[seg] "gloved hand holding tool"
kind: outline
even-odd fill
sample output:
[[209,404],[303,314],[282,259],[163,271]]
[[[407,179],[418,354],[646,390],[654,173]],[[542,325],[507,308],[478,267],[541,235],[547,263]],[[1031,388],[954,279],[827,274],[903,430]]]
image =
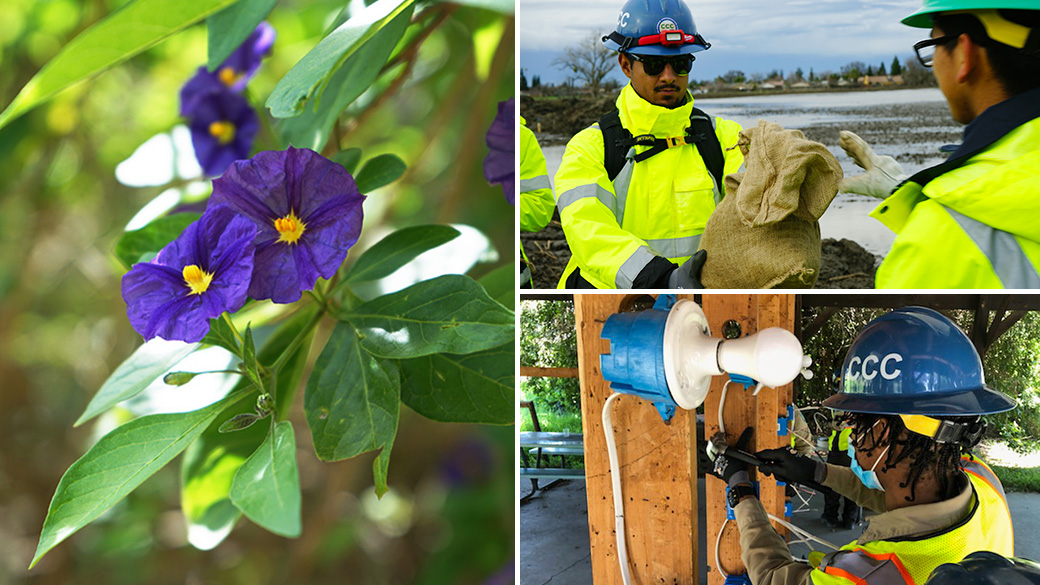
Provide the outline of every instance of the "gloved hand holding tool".
[[861,194],[879,198],[886,198],[894,191],[896,187],[908,177],[902,166],[893,158],[889,156],[878,156],[868,144],[856,134],[848,131],[840,131],[839,145],[853,160],[857,166],[867,171],[863,174],[843,179],[838,188],[841,192]]
[[706,446],[707,457],[713,462],[713,467],[706,471],[722,479],[730,486],[740,483],[750,483],[750,478],[748,472],[749,464],[757,464],[757,460],[745,451],[753,433],[753,427],[747,427],[740,436],[735,446],[730,448],[726,442],[725,435],[720,432],[711,437]]
[[703,287],[700,281],[700,276],[707,254],[706,250],[699,250],[685,262],[673,271],[669,276],[668,289],[702,289]]
[[826,472],[826,463],[809,458],[797,455],[786,448],[761,450],[753,455],[761,461],[758,467],[760,472],[774,477],[778,480],[803,485],[822,492],[828,492],[833,490],[822,485]]

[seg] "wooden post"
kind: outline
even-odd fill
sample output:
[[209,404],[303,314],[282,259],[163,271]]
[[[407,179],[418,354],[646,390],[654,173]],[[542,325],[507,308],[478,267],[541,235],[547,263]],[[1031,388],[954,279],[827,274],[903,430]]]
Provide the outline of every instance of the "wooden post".
[[[743,386],[731,383],[727,389],[723,418],[728,443],[733,444],[748,425],[756,427],[748,450],[752,451],[789,445],[790,435],[778,435],[778,418],[786,415],[787,406],[792,400],[792,384],[777,389],[763,388],[756,397],[752,397],[752,389],[744,390]],[[713,336],[721,336],[723,324],[732,319],[740,325],[742,337],[774,325],[794,332],[797,318],[794,295],[765,294],[757,295],[703,295],[703,305]],[[718,555],[723,571],[714,566],[716,538],[726,519],[725,486],[721,480],[709,475],[706,479],[706,531],[709,585],[722,585],[725,574],[738,574],[746,571],[740,558],[739,534],[734,521],[725,524]],[[759,481],[760,497],[766,511],[777,517],[784,517],[785,499],[784,490],[772,478],[752,472],[752,479]],[[705,434],[708,439],[719,430],[719,406],[726,377],[714,377],[705,405]],[[774,526],[786,534],[785,530],[774,522]]]
[[[618,450],[626,521],[626,541],[633,582],[642,585],[659,584],[693,585],[698,582],[698,543],[696,489],[696,420],[694,414],[680,410],[667,426],[652,405],[633,396],[624,396],[614,401],[612,419]],[[628,300],[642,295],[575,294],[575,317],[578,330],[578,345],[589,523],[593,580],[596,585],[622,584],[617,555],[611,480],[602,419],[603,405],[612,392],[600,371],[600,354],[609,353],[609,341],[600,338],[603,323]]]

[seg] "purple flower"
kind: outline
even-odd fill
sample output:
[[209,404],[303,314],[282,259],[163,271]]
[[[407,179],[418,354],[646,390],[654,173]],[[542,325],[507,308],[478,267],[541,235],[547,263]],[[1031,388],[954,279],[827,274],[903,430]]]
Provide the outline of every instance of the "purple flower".
[[515,117],[514,98],[510,99],[498,103],[498,113],[491,125],[486,136],[486,142],[490,150],[484,161],[484,174],[489,183],[502,185],[505,197],[510,204],[515,204]]
[[209,176],[219,176],[234,161],[248,158],[259,126],[258,116],[243,96],[227,91],[213,91],[202,96],[196,100],[192,118],[189,125],[196,156],[205,174]]
[[235,312],[245,303],[249,279],[254,265],[254,240],[257,230],[252,222],[235,214],[233,210],[222,206],[211,206],[199,220],[191,224],[173,241],[164,247],[151,262],[135,264],[122,280],[122,293],[127,306],[127,313],[133,328],[147,340],[157,336],[167,340],[200,341],[209,332],[209,320],[225,312]]
[[235,162],[213,185],[211,204],[229,206],[257,224],[255,267],[247,294],[254,299],[270,299],[277,303],[290,303],[299,299],[303,291],[312,289],[318,277],[329,278],[336,272],[360,233],[362,222],[362,203],[365,197],[360,194],[353,178],[343,167],[310,150],[290,148],[285,151],[267,151],[259,153],[249,160]]
[[181,91],[181,117],[191,117],[196,100],[210,91],[231,89],[229,90],[240,93],[259,68],[263,57],[269,53],[275,38],[275,31],[267,22],[261,22],[257,29],[212,73],[205,67],[200,67],[195,75],[185,85]]

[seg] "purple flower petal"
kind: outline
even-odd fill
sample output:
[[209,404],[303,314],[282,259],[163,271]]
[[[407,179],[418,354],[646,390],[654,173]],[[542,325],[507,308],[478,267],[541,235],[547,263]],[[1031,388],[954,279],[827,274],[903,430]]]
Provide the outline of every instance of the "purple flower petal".
[[[249,160],[235,162],[215,181],[211,203],[218,205],[227,205],[257,224],[255,268],[248,295],[256,299],[271,299],[278,304],[297,301],[304,291],[313,288],[318,277],[331,277],[342,263],[360,233],[363,214],[361,205],[365,198],[358,190],[353,178],[342,166],[332,162],[311,150],[290,148],[285,151],[268,151],[259,153]],[[283,241],[275,223],[288,217],[304,225],[296,241]]]
[[215,90],[197,98],[195,102],[189,127],[196,156],[205,174],[209,176],[220,176],[232,162],[248,158],[259,126],[257,114],[243,97],[226,90]]
[[[259,68],[263,57],[269,53],[275,40],[275,31],[271,25],[266,22],[262,22],[250,35],[215,71],[216,75],[224,80],[235,80],[228,86],[235,91],[241,91]],[[229,72],[223,72],[226,68]]]
[[[225,312],[236,312],[245,302],[249,279],[253,268],[255,225],[224,206],[211,206],[199,220],[191,224],[173,241],[161,250],[152,262],[136,264],[122,279],[122,292],[130,322],[136,331],[148,339],[158,336],[166,340],[199,341],[209,332],[209,320]],[[202,292],[195,293],[184,278],[184,268],[193,265],[212,277]]]
[[498,113],[486,135],[486,142],[489,148],[489,152],[484,161],[484,174],[490,184],[502,184],[505,197],[510,204],[515,204],[515,117],[514,98],[498,103]]

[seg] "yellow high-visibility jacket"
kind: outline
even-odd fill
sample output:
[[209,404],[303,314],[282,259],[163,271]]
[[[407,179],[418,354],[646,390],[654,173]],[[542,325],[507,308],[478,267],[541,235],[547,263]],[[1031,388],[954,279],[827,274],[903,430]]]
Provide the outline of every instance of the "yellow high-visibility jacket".
[[966,128],[963,143],[947,162],[914,175],[870,214],[898,234],[876,275],[876,288],[1040,288],[1040,189],[1040,90],[1031,90],[989,108]]
[[[521,115],[518,130],[518,142],[520,154],[518,200],[520,230],[530,232],[536,232],[544,228],[550,221],[556,205],[548,175],[546,161],[534,134],[526,125],[526,121]],[[520,266],[520,284],[526,283],[533,288],[533,279],[529,262],[520,244],[521,261]]]
[[[612,183],[605,168],[603,135],[596,123],[575,135],[568,144],[555,180],[557,206],[572,256],[559,284],[559,288],[566,288],[566,280],[576,270],[580,270],[580,276],[597,288],[632,288],[636,277],[654,258],[661,257],[680,265],[695,252],[708,218],[724,194],[716,186],[695,145],[683,143],[637,163],[630,158],[649,147],[637,146],[630,150],[626,164]],[[658,138],[683,137],[689,124],[693,101],[690,95],[683,106],[673,109],[654,105],[641,98],[629,84],[624,88],[616,101],[622,126],[635,136],[651,134]],[[737,172],[743,164],[743,155],[735,147],[741,127],[735,122],[715,117],[712,121],[725,157],[724,175]]]

